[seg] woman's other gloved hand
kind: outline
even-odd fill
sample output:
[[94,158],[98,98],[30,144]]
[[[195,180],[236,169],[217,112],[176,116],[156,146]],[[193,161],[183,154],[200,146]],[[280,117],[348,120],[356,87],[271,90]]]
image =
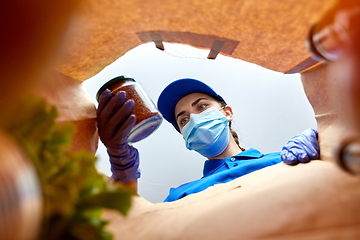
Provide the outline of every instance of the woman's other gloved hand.
[[131,100],[126,101],[126,94],[123,90],[113,94],[107,89],[102,92],[99,98],[99,106],[97,110],[97,114],[98,130],[101,141],[103,142],[107,149],[108,154],[110,158],[112,177],[116,180],[123,182],[133,181],[140,177],[139,162],[139,154],[137,149],[128,145],[127,139],[132,128],[134,127],[136,119],[135,115],[131,114],[134,107],[134,101],[130,99]]
[[311,160],[319,158],[319,153],[320,149],[318,144],[317,131],[318,130],[309,128],[294,137],[282,148],[281,157],[282,161],[289,165],[294,165],[298,163],[306,163]]

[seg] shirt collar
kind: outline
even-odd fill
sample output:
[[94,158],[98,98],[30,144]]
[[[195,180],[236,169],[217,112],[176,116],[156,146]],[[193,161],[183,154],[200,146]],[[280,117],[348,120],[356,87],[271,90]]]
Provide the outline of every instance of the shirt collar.
[[245,151],[241,152],[238,154],[232,157],[235,157],[237,159],[244,159],[242,160],[250,159],[254,159],[262,157],[264,155],[259,151],[255,149],[251,148],[250,149]]
[[[206,160],[204,164],[203,175],[203,176],[207,176],[211,174],[221,167],[224,163],[225,163],[226,159],[213,159],[211,160]],[[242,160],[257,159],[262,157],[264,155],[259,151],[255,149],[251,148],[250,149],[242,152],[232,157],[236,158],[236,160]]]

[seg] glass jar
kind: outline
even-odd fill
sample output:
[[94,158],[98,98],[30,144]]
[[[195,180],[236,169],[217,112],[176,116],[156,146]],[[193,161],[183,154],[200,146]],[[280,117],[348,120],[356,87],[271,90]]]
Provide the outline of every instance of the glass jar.
[[106,83],[101,87],[97,93],[96,98],[98,102],[101,94],[105,89],[109,89],[113,94],[119,91],[126,91],[126,100],[131,99],[134,101],[134,108],[132,112],[136,117],[135,125],[131,131],[127,139],[129,144],[132,144],[146,138],[154,132],[161,124],[163,120],[162,116],[153,102],[139,84],[132,78],[126,75],[122,75],[111,80]]

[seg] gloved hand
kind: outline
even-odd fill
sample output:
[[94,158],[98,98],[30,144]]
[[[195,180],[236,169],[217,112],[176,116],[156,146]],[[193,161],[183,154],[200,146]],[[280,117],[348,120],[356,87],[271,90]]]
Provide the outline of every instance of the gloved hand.
[[136,119],[135,115],[130,114],[134,107],[134,101],[132,100],[125,101],[126,97],[126,93],[124,91],[120,91],[113,95],[110,90],[106,89],[99,97],[99,105],[97,112],[98,132],[101,140],[107,148],[107,151],[110,158],[112,177],[116,180],[123,182],[133,181],[140,177],[139,162],[139,154],[137,149],[132,146],[129,146],[127,142],[127,138],[132,128],[134,127]]
[[306,163],[311,160],[319,158],[319,153],[320,149],[318,144],[317,133],[316,129],[309,128],[304,131],[291,139],[282,149],[281,156],[282,161],[289,165],[294,165],[298,163],[298,162],[302,163]]

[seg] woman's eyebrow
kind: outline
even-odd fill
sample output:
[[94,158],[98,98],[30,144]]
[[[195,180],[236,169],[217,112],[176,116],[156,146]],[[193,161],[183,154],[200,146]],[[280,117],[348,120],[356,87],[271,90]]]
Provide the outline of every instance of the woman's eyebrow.
[[177,118],[185,113],[185,111],[181,111],[176,117],[176,119],[179,119]]
[[[196,105],[199,101],[204,99],[207,100],[207,98],[200,98],[198,99],[191,104],[192,107]],[[180,116],[184,114],[185,112],[186,111],[181,111],[176,117],[176,119]]]
[[196,105],[200,100],[206,99],[207,101],[207,98],[200,98],[198,99],[191,104],[192,107]]

